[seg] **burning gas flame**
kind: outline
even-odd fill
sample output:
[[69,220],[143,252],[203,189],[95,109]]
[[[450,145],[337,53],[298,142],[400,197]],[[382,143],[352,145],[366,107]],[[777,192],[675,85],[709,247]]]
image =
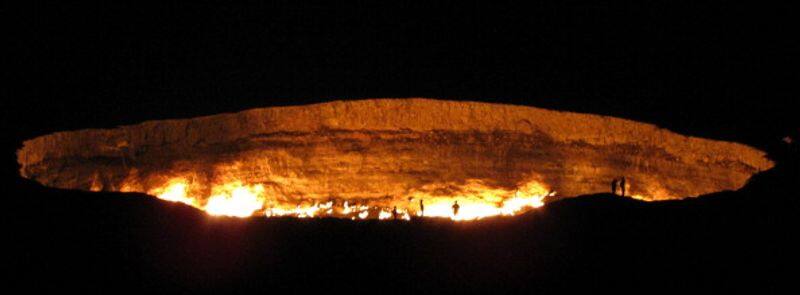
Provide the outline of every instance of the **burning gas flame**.
[[163,200],[182,203],[196,207],[200,207],[196,199],[187,196],[187,192],[188,186],[186,181],[180,178],[171,180],[163,187],[157,188],[148,192],[149,194],[154,195]]
[[240,181],[219,186],[213,188],[215,192],[208,200],[205,209],[209,214],[216,215],[222,215],[240,217],[246,217],[250,216],[256,211],[262,209],[264,202],[263,193],[264,189],[263,185],[247,186],[242,185]]
[[[455,220],[473,220],[493,216],[508,216],[520,213],[526,209],[538,208],[544,206],[544,197],[556,195],[554,191],[550,191],[539,182],[532,181],[525,184],[513,193],[502,189],[494,189],[486,187],[478,182],[470,182],[467,186],[473,189],[470,192],[452,197],[430,197],[429,205],[426,204],[424,212],[418,212],[427,217],[446,217]],[[457,200],[459,208],[457,215],[453,207]],[[417,196],[425,200],[425,196]]]
[[[169,179],[162,185],[146,191],[162,200],[183,203],[201,209],[211,215],[219,216],[248,217],[255,215],[262,215],[268,217],[295,217],[299,218],[328,217],[348,218],[353,220],[374,218],[381,220],[395,219],[402,220],[410,220],[412,216],[448,218],[456,221],[473,220],[494,216],[509,216],[518,214],[544,205],[544,198],[556,195],[539,181],[527,181],[513,190],[491,187],[478,180],[470,180],[462,184],[448,186],[459,188],[451,195],[433,195],[434,187],[424,187],[420,190],[410,192],[408,197],[389,200],[362,200],[355,202],[351,200],[329,200],[325,202],[302,200],[294,202],[286,198],[281,198],[266,190],[263,184],[246,184],[240,180],[224,181],[218,184],[211,185],[209,189],[190,180],[189,176],[177,176]],[[127,188],[140,187],[132,184],[124,184]],[[453,207],[457,201],[458,211]],[[205,197],[203,191],[209,192]]]

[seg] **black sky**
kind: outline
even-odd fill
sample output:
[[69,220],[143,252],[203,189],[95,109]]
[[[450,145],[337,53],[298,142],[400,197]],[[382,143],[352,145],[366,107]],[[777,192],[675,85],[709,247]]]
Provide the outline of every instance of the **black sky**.
[[5,246],[12,246],[2,261],[11,283],[27,289],[152,289],[164,294],[166,286],[241,288],[240,292],[321,287],[345,290],[377,284],[376,290],[435,290],[427,287],[486,288],[548,288],[543,283],[596,290],[598,286],[646,286],[645,290],[684,289],[741,290],[742,284],[770,291],[795,284],[797,260],[796,160],[760,175],[744,189],[685,201],[648,204],[606,196],[591,196],[548,205],[544,213],[471,226],[446,223],[350,222],[346,220],[215,220],[190,208],[141,196],[48,189],[19,177],[15,153],[23,140],[57,131],[109,127],[156,119],[183,118],[271,106],[376,97],[423,97],[499,102],[609,115],[654,123],[684,134],[735,141],[766,148],[797,127],[797,10],[758,2],[759,7],[732,1],[621,5],[601,3],[586,5],[566,1],[530,6],[486,6],[460,1],[449,5],[382,3],[380,7],[346,7],[334,0],[327,7],[290,2],[255,1],[241,6],[215,7],[201,0],[186,6],[163,1],[157,6],[126,5],[114,0],[101,3],[39,3],[27,1],[20,6],[0,6],[0,133],[2,170],[10,184],[3,183]]
[[487,7],[464,3],[435,6],[429,4],[370,7],[312,6],[288,1],[218,8],[207,4],[143,6],[118,4],[51,4],[3,9],[5,47],[10,50],[4,57],[3,126],[8,145],[15,145],[24,139],[56,131],[130,124],[153,119],[189,117],[268,106],[375,97],[425,97],[503,102],[582,112],[600,113],[654,123],[682,133],[764,146],[797,125],[790,103],[797,98],[796,52],[792,10],[785,7],[757,7],[734,3],[620,6],[608,4],[576,5],[571,4]]

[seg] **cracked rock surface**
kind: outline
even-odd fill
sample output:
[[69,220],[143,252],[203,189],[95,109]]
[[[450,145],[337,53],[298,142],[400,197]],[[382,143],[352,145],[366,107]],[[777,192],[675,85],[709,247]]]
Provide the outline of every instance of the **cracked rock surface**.
[[273,193],[289,198],[365,198],[402,197],[413,191],[426,191],[433,194],[452,194],[469,181],[480,181],[485,186],[512,189],[534,178],[563,196],[609,191],[611,178],[627,177],[630,193],[649,199],[674,199],[740,188],[753,174],[773,167],[762,151],[740,144],[681,135],[653,125],[605,116],[556,111],[524,106],[422,99],[370,99],[355,101],[342,101],[300,106],[260,108],[240,112],[187,119],[151,121],[109,129],[92,129],[54,133],[27,140],[17,154],[22,176],[52,187],[75,189],[123,190],[124,184],[136,183],[128,189],[145,192],[176,175],[189,174],[197,181],[213,182],[222,179],[235,179],[243,182],[264,184]]

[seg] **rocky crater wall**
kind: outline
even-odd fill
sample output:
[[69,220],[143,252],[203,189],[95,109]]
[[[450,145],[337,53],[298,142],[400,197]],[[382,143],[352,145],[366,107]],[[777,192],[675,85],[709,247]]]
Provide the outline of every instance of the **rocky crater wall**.
[[355,101],[342,101],[300,106],[262,108],[233,113],[187,119],[152,121],[109,129],[91,129],[55,133],[27,140],[17,154],[22,176],[52,187],[75,189],[147,191],[175,175],[190,174],[198,181],[213,182],[223,178],[266,185],[271,192],[283,198],[401,198],[414,190],[443,195],[455,193],[467,182],[479,181],[489,187],[512,189],[531,180],[541,182],[562,197],[609,191],[611,178],[624,176],[628,179],[630,193],[646,199],[673,199],[741,188],[753,174],[773,167],[762,151],[740,144],[680,135],[653,125],[605,116],[556,111],[524,106],[422,99],[370,99]]

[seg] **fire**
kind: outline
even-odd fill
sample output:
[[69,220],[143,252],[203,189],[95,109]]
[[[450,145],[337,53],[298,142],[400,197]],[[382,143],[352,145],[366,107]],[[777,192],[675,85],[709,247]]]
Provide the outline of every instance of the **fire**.
[[262,209],[264,202],[263,195],[264,189],[263,185],[245,186],[239,182],[236,182],[213,188],[218,191],[208,199],[205,209],[209,214],[216,215],[222,215],[240,217],[249,217],[256,211]]
[[[478,182],[472,182],[466,185],[472,189],[466,193],[452,197],[429,197],[430,201],[425,206],[425,211],[420,213],[427,217],[444,217],[459,221],[464,220],[474,220],[494,216],[508,216],[517,214],[527,209],[538,208],[544,206],[544,198],[555,195],[555,191],[549,191],[545,186],[538,182],[532,181],[523,185],[517,190],[512,192],[507,190],[489,188]],[[457,200],[459,209],[457,215],[453,207]]]
[[265,212],[266,217],[271,217],[292,216],[300,218],[306,218],[318,216],[321,214],[332,215],[334,212],[333,205],[333,201],[328,201],[330,202],[319,204],[321,203],[315,203],[310,206],[300,204],[290,208],[281,207],[275,206],[277,207],[270,208]]
[[212,194],[203,206],[199,200],[199,198],[189,195],[190,187],[189,182],[183,178],[175,178],[170,180],[167,184],[161,187],[148,191],[149,194],[154,195],[160,199],[168,201],[183,203],[203,210],[212,215],[221,215],[239,217],[247,217],[252,215],[256,211],[260,210],[264,204],[263,195],[264,190],[263,185],[247,186],[238,181],[212,187]]
[[651,202],[668,200],[677,198],[678,197],[670,193],[666,190],[658,186],[651,186],[647,187],[641,188],[641,191],[635,192],[626,197],[628,197],[642,201]]
[[186,204],[191,206],[198,207],[198,203],[196,199],[187,196],[187,191],[188,185],[184,179],[179,178],[177,179],[173,179],[168,182],[166,186],[149,191],[148,193],[156,196],[160,199],[174,202],[178,202]]
[[[347,218],[353,220],[375,218],[381,220],[395,219],[410,220],[412,216],[432,218],[447,218],[457,221],[475,220],[495,216],[509,216],[518,214],[544,205],[544,199],[556,194],[539,181],[532,180],[521,184],[515,189],[498,188],[487,185],[479,180],[469,180],[461,184],[446,184],[447,188],[455,190],[450,195],[432,194],[442,187],[434,185],[423,187],[417,190],[410,192],[408,196],[385,199],[339,200],[332,198],[324,202],[280,196],[275,192],[267,190],[263,184],[247,184],[239,180],[223,181],[207,186],[194,181],[192,177],[184,175],[171,178],[162,185],[146,191],[160,199],[187,204],[216,216],[248,217],[258,215],[269,217],[292,217],[301,218],[328,217]],[[123,185],[129,188],[142,187],[139,183],[127,183]],[[457,201],[458,205],[457,213],[454,206]],[[425,209],[419,206],[420,200]]]
[[[26,140],[16,154],[21,176],[53,188],[147,193],[161,199],[193,206],[211,215],[306,218],[383,219],[445,218],[460,221],[521,214],[542,206],[556,193],[570,196],[610,192],[612,178],[626,177],[624,196],[651,201],[674,200],[743,187],[751,176],[774,166],[763,151],[735,143],[683,136],[653,125],[595,115],[560,112],[529,107],[422,99],[380,99],[258,109],[182,120],[159,120],[115,128],[60,132]],[[620,146],[635,152],[620,154]]]
[[387,211],[385,209],[380,211],[379,216],[378,218],[382,220],[391,218],[393,216],[391,212]]

